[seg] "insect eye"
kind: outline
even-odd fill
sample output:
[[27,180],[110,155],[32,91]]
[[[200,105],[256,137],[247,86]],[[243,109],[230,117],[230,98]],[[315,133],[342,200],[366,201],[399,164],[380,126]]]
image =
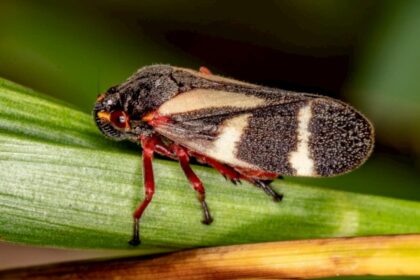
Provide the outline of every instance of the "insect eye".
[[123,111],[113,111],[110,116],[110,120],[113,125],[119,128],[128,128],[129,126],[129,116]]

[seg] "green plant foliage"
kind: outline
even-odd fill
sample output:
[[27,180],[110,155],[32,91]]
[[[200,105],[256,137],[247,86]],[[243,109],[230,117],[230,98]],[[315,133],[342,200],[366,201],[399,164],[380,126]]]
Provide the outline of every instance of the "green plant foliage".
[[[131,249],[127,243],[130,238],[132,224],[131,213],[143,196],[140,149],[107,140],[95,128],[92,117],[68,106],[5,80],[0,80],[0,207],[0,236],[2,240],[21,243],[74,248],[96,248]],[[165,160],[155,160],[155,168],[157,189],[154,200],[146,212],[141,222],[142,245],[136,248],[144,253],[172,250],[179,248],[307,238],[407,233],[420,232],[420,203],[389,198],[336,191],[283,181],[276,181],[273,186],[285,195],[284,201],[275,204],[261,191],[246,183],[236,187],[226,180],[210,167],[193,166],[206,185],[208,202],[215,220],[211,227],[201,224],[201,208],[177,163]]]
[[420,1],[384,1],[383,11],[377,19],[372,29],[366,36],[370,38],[362,50],[357,62],[358,70],[350,87],[352,94],[358,97],[361,109],[368,113],[376,125],[377,133],[387,145],[399,148],[411,149],[414,154],[419,154],[420,124],[420,80],[418,76],[420,69],[419,59],[420,37],[418,33],[420,22]]

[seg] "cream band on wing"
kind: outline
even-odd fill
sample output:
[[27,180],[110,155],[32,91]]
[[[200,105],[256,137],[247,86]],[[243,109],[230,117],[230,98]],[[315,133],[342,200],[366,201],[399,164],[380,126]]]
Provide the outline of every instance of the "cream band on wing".
[[212,147],[210,149],[206,154],[209,156],[222,162],[231,164],[240,167],[259,169],[259,168],[251,164],[241,160],[237,158],[237,147],[240,142],[241,137],[248,125],[248,121],[252,114],[243,114],[238,116],[231,118],[223,122],[221,126],[221,130],[216,140],[212,143]]
[[311,102],[299,109],[297,120],[298,118],[297,139],[297,150],[289,153],[289,162],[291,167],[295,169],[296,173],[295,175],[302,176],[315,176],[316,174],[314,166],[314,161],[311,157],[309,146],[309,142],[311,134],[309,130],[309,124],[312,117]]
[[226,107],[247,108],[256,108],[266,103],[266,100],[258,97],[239,93],[208,89],[196,89],[182,93],[169,100],[160,106],[158,110],[158,113],[163,116],[189,112],[206,109]]

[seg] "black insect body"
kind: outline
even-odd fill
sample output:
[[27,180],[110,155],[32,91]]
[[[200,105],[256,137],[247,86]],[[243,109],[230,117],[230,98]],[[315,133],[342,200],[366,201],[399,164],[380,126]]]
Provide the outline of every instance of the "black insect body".
[[334,99],[313,94],[299,93],[264,87],[213,75],[205,68],[200,68],[200,72],[164,65],[155,65],[140,69],[125,82],[118,86],[110,88],[106,93],[98,97],[93,113],[97,125],[103,134],[115,140],[129,140],[141,144],[143,149],[143,165],[145,192],[145,198],[134,213],[134,234],[130,244],[135,245],[139,244],[139,220],[152,198],[155,189],[152,165],[153,153],[157,153],[179,161],[182,169],[195,190],[203,209],[204,217],[203,223],[210,224],[212,219],[205,200],[205,191],[202,183],[189,166],[189,157],[195,157],[198,161],[212,166],[234,183],[245,180],[261,188],[276,200],[281,200],[282,196],[270,188],[269,182],[280,175],[305,176],[331,176],[346,173],[360,166],[369,156],[374,145],[373,127],[365,117],[347,104]]

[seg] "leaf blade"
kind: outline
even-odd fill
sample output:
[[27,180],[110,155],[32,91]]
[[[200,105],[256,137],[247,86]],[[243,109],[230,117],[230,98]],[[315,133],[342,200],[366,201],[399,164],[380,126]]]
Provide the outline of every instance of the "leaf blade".
[[[142,197],[140,152],[129,152],[124,146],[104,139],[96,130],[91,117],[60,103],[34,96],[18,87],[1,87],[6,82],[0,82],[0,160],[1,164],[0,173],[0,236],[3,240],[22,243],[73,248],[132,249],[127,243],[130,237],[132,224],[131,214]],[[261,191],[246,183],[239,187],[233,186],[213,170],[207,167],[193,166],[206,185],[208,203],[215,219],[211,226],[202,225],[200,208],[194,193],[175,162],[155,159],[154,165],[157,189],[154,199],[141,222],[142,245],[139,250],[163,251],[194,247],[294,239],[382,234],[420,233],[420,203],[416,202],[328,190],[278,180],[272,185],[286,195],[282,203],[274,203]],[[43,130],[29,129],[36,124]],[[63,136],[71,130],[73,134],[69,137]],[[45,110],[46,106],[53,109]]]

